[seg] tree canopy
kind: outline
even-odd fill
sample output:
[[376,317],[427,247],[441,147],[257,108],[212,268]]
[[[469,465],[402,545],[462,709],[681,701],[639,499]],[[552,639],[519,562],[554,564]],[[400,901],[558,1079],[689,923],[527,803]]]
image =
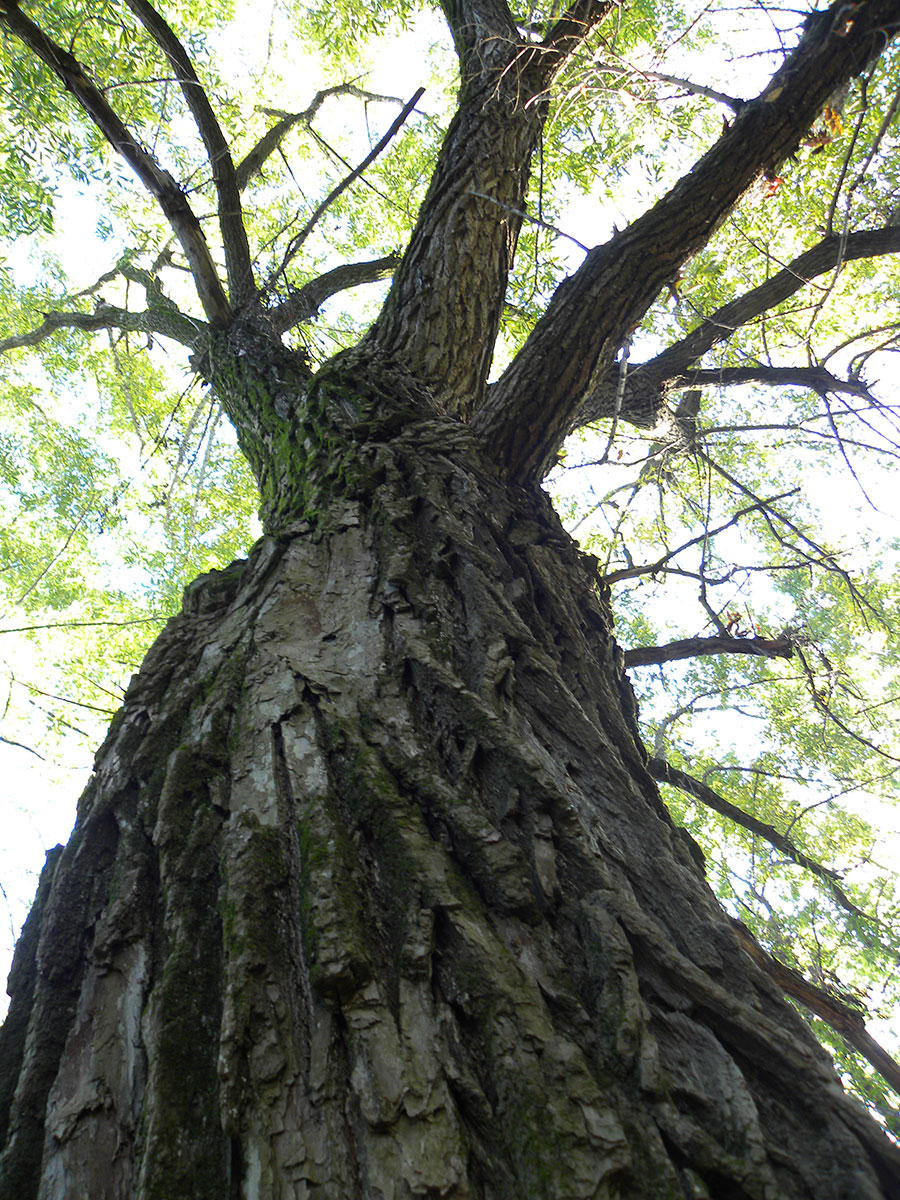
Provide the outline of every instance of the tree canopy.
[[[702,847],[709,878],[729,912],[757,938],[784,990],[802,1005],[851,1084],[896,1135],[897,1070],[866,1037],[865,1022],[900,1012],[900,891],[898,887],[898,548],[892,478],[900,452],[897,377],[900,226],[899,5],[881,0],[824,7],[579,0],[540,8],[485,4],[486,43],[469,4],[356,3],[81,2],[1,2],[0,226],[10,249],[0,277],[0,493],[6,743],[53,758],[65,736],[95,741],[143,652],[193,576],[244,554],[258,533],[254,436],[233,432],[211,380],[216,331],[251,310],[313,369],[364,340],[400,346],[445,411],[469,396],[471,422],[513,487],[542,480],[609,591],[653,773],[674,815]],[[493,126],[475,55],[506,62],[498,87],[531,89],[514,128]],[[496,176],[441,177],[440,145],[496,138]],[[457,353],[447,354],[421,280],[441,280],[441,320],[455,322]],[[440,207],[441,192],[503,218],[478,222]],[[274,484],[263,496],[264,517],[278,501]]]

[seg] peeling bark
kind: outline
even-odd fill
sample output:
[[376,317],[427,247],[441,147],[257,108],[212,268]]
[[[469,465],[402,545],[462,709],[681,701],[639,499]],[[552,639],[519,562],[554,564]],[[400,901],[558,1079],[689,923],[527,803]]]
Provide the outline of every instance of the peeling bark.
[[377,431],[357,443],[357,471],[333,473],[328,509],[276,525],[246,561],[198,580],[148,656],[98,757],[71,843],[60,856],[15,962],[12,1024],[0,1070],[8,1133],[0,1177],[2,1199],[94,1197],[480,1197],[767,1197],[876,1200],[900,1195],[900,1155],[840,1087],[822,1050],[756,964],[709,891],[687,837],[673,827],[648,772],[612,633],[606,595],[539,492],[508,490],[494,478],[466,427],[426,412],[387,439]]

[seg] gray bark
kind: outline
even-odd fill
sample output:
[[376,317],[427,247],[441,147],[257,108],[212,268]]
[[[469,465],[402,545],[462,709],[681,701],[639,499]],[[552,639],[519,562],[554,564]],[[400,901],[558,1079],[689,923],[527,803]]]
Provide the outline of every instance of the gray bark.
[[451,419],[424,415],[388,437],[376,431],[331,475],[331,500],[261,540],[248,561],[198,580],[148,656],[99,755],[71,843],[51,864],[13,971],[13,1003],[0,1045],[2,1200],[141,1197],[383,1198],[762,1197],[873,1200],[900,1195],[900,1156],[839,1084],[822,1050],[745,948],[705,884],[695,847],[671,823],[648,774],[594,562],[579,555],[539,492],[506,489],[487,468],[468,429]]

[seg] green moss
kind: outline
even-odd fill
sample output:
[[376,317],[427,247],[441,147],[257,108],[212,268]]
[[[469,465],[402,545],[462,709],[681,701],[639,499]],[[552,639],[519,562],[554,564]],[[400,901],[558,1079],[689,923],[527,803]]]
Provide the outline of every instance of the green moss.
[[311,381],[305,363],[290,351],[274,349],[270,343],[257,347],[232,347],[227,335],[216,335],[209,342],[207,372],[223,405],[240,431],[238,440],[255,474],[261,495],[261,515],[265,529],[276,536],[283,529],[305,519],[316,530],[326,527],[333,502],[371,493],[377,476],[371,451],[366,449],[374,431],[367,415],[386,399],[367,381],[364,387],[355,379],[352,364],[333,361]]
[[555,1121],[548,1118],[548,1097],[546,1092],[522,1085],[520,1080],[504,1103],[504,1127],[507,1133],[510,1157],[513,1163],[521,1195],[533,1200],[557,1198],[561,1193],[556,1183],[565,1184],[557,1178],[561,1172],[565,1176],[568,1166],[568,1149]]
[[285,898],[289,891],[290,857],[284,838],[278,830],[261,824],[255,814],[244,812],[234,819],[247,835],[242,839],[240,852],[230,860],[229,870],[224,879],[220,909],[223,926],[223,942],[229,956],[257,964],[277,962],[284,956]]
[[[374,973],[373,932],[362,890],[359,866],[359,851],[350,837],[332,796],[320,796],[309,800],[304,816],[298,818],[297,829],[300,858],[300,909],[304,946],[313,985],[325,988],[351,986],[371,977]],[[333,955],[339,946],[339,961]]]
[[171,759],[160,802],[166,834],[165,843],[160,845],[160,863],[168,952],[151,1000],[152,1030],[155,1039],[145,1157],[146,1196],[167,1200],[221,1196],[227,1190],[226,1143],[219,1121],[217,1059],[221,1006],[221,931],[216,902],[219,890],[218,847],[220,820],[210,806],[206,781],[190,748],[180,746]]

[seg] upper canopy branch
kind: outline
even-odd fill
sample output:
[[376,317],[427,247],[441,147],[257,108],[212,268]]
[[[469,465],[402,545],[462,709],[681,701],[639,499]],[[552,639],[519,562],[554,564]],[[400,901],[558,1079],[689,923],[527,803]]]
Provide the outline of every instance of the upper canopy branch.
[[235,168],[236,183],[240,191],[245,189],[250,179],[261,170],[268,158],[276,151],[290,131],[298,125],[309,126],[313,118],[328,98],[334,96],[350,95],[368,102],[403,103],[399,98],[369,92],[347,83],[320,90],[304,111],[294,113],[264,109],[255,110],[279,117],[278,121],[264,134]]
[[490,393],[473,423],[503,470],[518,482],[538,481],[551,466],[563,438],[581,419],[580,410],[589,385],[605,377],[617,352],[667,281],[673,279],[681,265],[706,243],[760,172],[772,172],[795,150],[829,96],[879,54],[895,34],[900,20],[900,0],[874,0],[856,7],[852,24],[839,22],[844,0],[839,0],[808,24],[800,42],[757,99],[744,106],[718,141],[652,209],[609,242],[591,251],[577,272],[561,284],[519,354]]
[[545,53],[545,60],[549,57],[551,61],[547,63],[548,70],[556,70],[559,62],[563,61],[583,43],[588,34],[600,25],[614,8],[618,8],[623,0],[576,0],[562,14],[553,25],[541,46]]
[[385,134],[357,166],[350,171],[329,193],[319,204],[298,233],[294,235],[284,252],[279,266],[267,282],[267,288],[271,288],[275,282],[284,272],[323,215],[334,202],[365,170],[387,147],[415,108],[425,89],[420,87],[404,106]]
[[233,314],[199,222],[177,182],[140,144],[114,111],[102,93],[90,79],[81,63],[71,54],[48,38],[38,26],[20,11],[14,0],[0,0],[0,22],[35,53],[55,73],[112,146],[130,165],[147,190],[156,200],[185,252],[202,306],[211,324],[222,328],[229,323]]
[[[714,346],[728,340],[738,329],[780,304],[819,276],[847,262],[900,252],[900,226],[888,226],[879,229],[826,237],[804,252],[763,283],[717,309],[688,334],[649,361],[633,366],[628,374],[620,415],[629,421],[633,410],[639,424],[654,424],[661,412],[667,392],[674,387],[707,383],[772,382],[794,382],[784,377],[767,380],[760,373],[753,377],[727,376],[713,370],[701,373],[690,368]],[[609,415],[615,388],[613,381],[603,381],[589,392],[578,415],[578,424],[585,424]],[[831,391],[851,390],[850,385],[833,377],[819,368],[809,368],[817,375],[795,381],[818,391],[821,384]],[[743,370],[763,372],[763,368],[739,368]]]
[[202,84],[184,47],[172,29],[146,0],[125,0],[127,5],[162,50],[175,73],[206,150],[212,170],[217,197],[217,214],[223,242],[230,297],[234,307],[240,307],[255,295],[251,257],[241,207],[240,194],[229,146]]
[[460,65],[461,87],[464,92],[471,81],[477,81],[487,71],[503,71],[508,67],[511,56],[509,52],[527,48],[520,38],[505,0],[487,0],[480,4],[467,0],[442,0],[441,7],[453,37]]

